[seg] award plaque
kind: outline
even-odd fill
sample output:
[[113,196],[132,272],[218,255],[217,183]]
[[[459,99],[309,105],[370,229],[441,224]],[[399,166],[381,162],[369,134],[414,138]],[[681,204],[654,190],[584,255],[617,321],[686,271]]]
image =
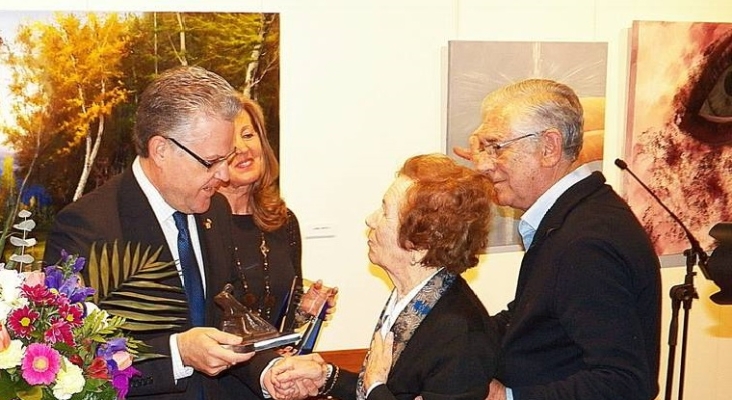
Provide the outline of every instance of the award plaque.
[[244,353],[263,350],[278,347],[297,342],[301,337],[300,333],[290,332],[280,332],[267,321],[238,301],[233,295],[233,285],[229,283],[225,285],[224,289],[214,297],[215,304],[223,310],[223,315],[220,327],[222,331],[242,337],[242,343],[237,345],[224,345],[237,353]]

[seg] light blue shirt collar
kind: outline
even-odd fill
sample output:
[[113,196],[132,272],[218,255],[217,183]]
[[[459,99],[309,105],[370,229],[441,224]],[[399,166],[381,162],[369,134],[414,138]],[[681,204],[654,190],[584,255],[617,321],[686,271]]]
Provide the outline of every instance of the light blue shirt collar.
[[566,175],[558,181],[539,197],[535,203],[526,211],[520,219],[518,226],[519,233],[522,239],[525,250],[530,247],[537,229],[546,214],[560,196],[576,183],[589,176],[592,172],[591,168],[585,164]]

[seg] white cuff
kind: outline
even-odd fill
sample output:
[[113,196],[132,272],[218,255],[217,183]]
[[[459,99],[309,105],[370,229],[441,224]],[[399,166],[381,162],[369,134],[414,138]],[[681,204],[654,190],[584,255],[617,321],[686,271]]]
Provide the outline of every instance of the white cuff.
[[263,370],[260,375],[260,386],[262,390],[263,398],[268,399],[272,398],[272,397],[267,390],[264,384],[264,377],[267,372],[271,369],[276,362],[283,358],[284,357],[277,357],[270,361],[266,367]]
[[177,333],[170,336],[169,342],[171,353],[170,357],[171,357],[172,366],[174,378],[177,384],[177,380],[187,378],[193,375],[194,371],[193,367],[185,366],[181,358],[177,344]]

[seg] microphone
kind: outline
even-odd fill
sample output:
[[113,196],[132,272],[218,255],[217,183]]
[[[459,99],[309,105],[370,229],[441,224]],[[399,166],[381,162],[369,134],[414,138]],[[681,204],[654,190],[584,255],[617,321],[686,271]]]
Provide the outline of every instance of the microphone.
[[706,267],[708,256],[701,247],[698,241],[675,213],[671,211],[651,189],[637,176],[629,169],[626,162],[618,158],[614,162],[617,167],[624,171],[628,172],[653,198],[671,217],[682,229],[690,243],[692,252],[698,255],[700,268],[705,278],[711,280]]

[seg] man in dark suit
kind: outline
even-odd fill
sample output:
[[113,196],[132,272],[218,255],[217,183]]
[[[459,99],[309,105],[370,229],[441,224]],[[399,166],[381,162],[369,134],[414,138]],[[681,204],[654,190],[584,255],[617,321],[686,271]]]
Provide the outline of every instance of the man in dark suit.
[[[166,357],[139,362],[134,366],[143,373],[131,381],[130,397],[138,396],[159,399],[225,399],[261,397],[260,374],[276,356],[272,351],[253,358],[254,353],[240,354],[222,346],[241,343],[241,337],[216,330],[220,314],[212,299],[226,284],[236,280],[229,241],[231,211],[225,199],[215,191],[228,179],[228,161],[235,152],[233,141],[234,119],[240,111],[240,103],[233,88],[218,75],[197,67],[181,67],[163,72],[142,94],[137,112],[133,137],[137,155],[131,167],[102,186],[61,210],[57,215],[47,241],[44,259],[46,263],[58,262],[62,250],[89,258],[93,243],[98,252],[102,245],[116,246],[121,254],[127,245],[154,252],[160,249],[158,260],[178,270],[159,283],[167,287],[137,288],[139,295],[152,297],[174,305],[184,305],[182,314],[172,311],[159,316],[169,318],[160,327],[132,333],[151,347],[152,352]],[[143,312],[142,302],[131,312]]]
[[502,338],[498,378],[490,383],[489,399],[562,399],[651,400],[657,395],[660,343],[660,279],[659,262],[649,239],[627,204],[607,185],[601,173],[591,171],[588,166],[573,167],[583,144],[583,111],[576,94],[567,86],[550,80],[531,79],[504,87],[488,95],[482,102],[483,122],[470,137],[471,157],[475,167],[493,182],[498,203],[525,211],[518,225],[526,252],[521,264],[515,298],[504,311],[491,318]]

